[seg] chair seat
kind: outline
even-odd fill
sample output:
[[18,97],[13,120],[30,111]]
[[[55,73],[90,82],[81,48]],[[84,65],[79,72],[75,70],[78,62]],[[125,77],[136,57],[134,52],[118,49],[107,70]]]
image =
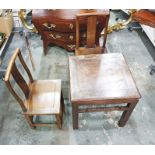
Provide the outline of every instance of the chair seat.
[[84,55],[95,54],[99,54],[103,53],[104,49],[102,47],[96,46],[98,47],[92,48],[80,47],[77,49],[75,49],[75,55]]
[[28,110],[27,111],[25,114],[34,115],[42,115],[59,114],[60,112],[60,107],[61,101],[60,103],[61,97],[61,80],[35,80],[30,86],[30,92],[29,99],[25,101],[25,104]]

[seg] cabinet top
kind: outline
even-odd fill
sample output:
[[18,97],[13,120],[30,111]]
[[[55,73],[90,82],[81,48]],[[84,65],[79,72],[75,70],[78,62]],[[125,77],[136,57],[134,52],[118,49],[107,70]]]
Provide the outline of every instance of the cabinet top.
[[63,19],[70,20],[74,20],[76,18],[76,14],[83,13],[88,13],[93,12],[104,13],[106,13],[104,14],[109,16],[110,12],[109,14],[109,10],[105,9],[96,9],[98,10],[94,9],[46,9],[40,10],[42,9],[36,9],[38,10],[33,10],[32,13],[33,18],[48,18],[48,17],[52,18]]

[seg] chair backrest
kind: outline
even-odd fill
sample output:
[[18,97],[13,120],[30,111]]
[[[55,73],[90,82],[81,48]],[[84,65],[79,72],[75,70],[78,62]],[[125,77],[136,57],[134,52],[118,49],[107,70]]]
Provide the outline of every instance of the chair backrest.
[[22,99],[21,98],[16,92],[12,86],[10,82],[10,80],[11,74],[13,78],[20,88],[24,94],[26,99],[28,99],[30,93],[30,89],[28,85],[23,77],[17,68],[16,61],[17,58],[19,58],[19,62],[21,63],[29,78],[29,82],[32,83],[33,81],[33,79],[29,69],[28,68],[21,54],[20,49],[17,48],[13,55],[12,56],[8,66],[7,69],[5,76],[4,81],[9,90],[15,98],[16,98],[20,105],[23,111],[26,111],[27,109],[24,103],[24,100]]
[[[101,28],[98,26],[102,26],[102,27],[104,30],[104,39],[103,46],[101,47],[105,48],[106,41],[107,37],[107,30],[109,18],[109,15],[102,13],[85,13],[83,14],[77,14],[76,17],[76,48],[77,50],[80,46],[80,22],[81,20],[85,20],[87,21],[87,25],[86,30],[87,28],[86,39],[86,47],[88,48],[92,48],[96,47],[96,43],[99,43],[99,40],[96,40],[97,30],[97,28]],[[98,22],[103,22],[101,23]],[[82,27],[82,24],[81,25]]]

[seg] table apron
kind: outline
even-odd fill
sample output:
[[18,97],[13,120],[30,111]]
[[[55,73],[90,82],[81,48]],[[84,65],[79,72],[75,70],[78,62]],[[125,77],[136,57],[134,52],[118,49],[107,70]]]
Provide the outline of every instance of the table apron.
[[108,100],[89,100],[91,101],[85,100],[86,101],[82,100],[84,101],[78,100],[80,101],[71,101],[72,104],[83,105],[95,105],[110,104],[116,104],[129,103],[133,103],[133,104],[138,102],[140,100],[138,99],[113,99],[115,100],[111,99],[106,99]]

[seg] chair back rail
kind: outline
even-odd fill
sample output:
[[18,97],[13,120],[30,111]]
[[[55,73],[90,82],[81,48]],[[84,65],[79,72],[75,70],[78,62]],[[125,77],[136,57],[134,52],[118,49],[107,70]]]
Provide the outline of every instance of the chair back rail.
[[34,81],[30,72],[30,71],[27,66],[23,58],[19,49],[17,48],[12,57],[9,63],[5,76],[4,80],[6,84],[6,85],[12,94],[16,99],[19,103],[23,111],[26,111],[26,108],[23,100],[21,99],[12,86],[10,82],[10,76],[12,75],[13,78],[24,94],[26,99],[28,99],[30,93],[30,89],[28,85],[23,77],[17,68],[16,63],[15,63],[17,58],[19,58],[20,62],[24,68],[24,69],[28,75],[30,82],[31,84]]
[[89,18],[88,16],[87,27],[87,46],[88,48],[92,48],[93,46],[94,44],[95,46],[96,38],[96,23],[97,19],[96,16],[90,16]]
[[99,18],[103,18],[103,23],[102,23],[104,27],[104,39],[102,47],[105,48],[107,36],[107,30],[109,18],[109,16],[108,16],[103,13],[99,13],[93,12],[95,13],[91,13],[77,14],[76,17],[76,49],[78,49],[80,45],[79,44],[80,40],[79,42],[80,34],[80,20],[84,19],[87,20],[87,30],[86,47],[89,48],[93,48],[97,45],[95,45],[97,41],[96,40],[96,35],[97,23],[97,19]]
[[107,34],[108,30],[107,32],[108,28],[109,16],[105,18],[107,18],[107,20],[105,22],[104,34],[104,38],[103,47],[105,50],[105,47],[107,39]]
[[14,79],[23,92],[26,98],[28,98],[29,94],[30,90],[29,92],[29,88],[26,82],[17,68],[15,62],[12,67],[11,73]]

